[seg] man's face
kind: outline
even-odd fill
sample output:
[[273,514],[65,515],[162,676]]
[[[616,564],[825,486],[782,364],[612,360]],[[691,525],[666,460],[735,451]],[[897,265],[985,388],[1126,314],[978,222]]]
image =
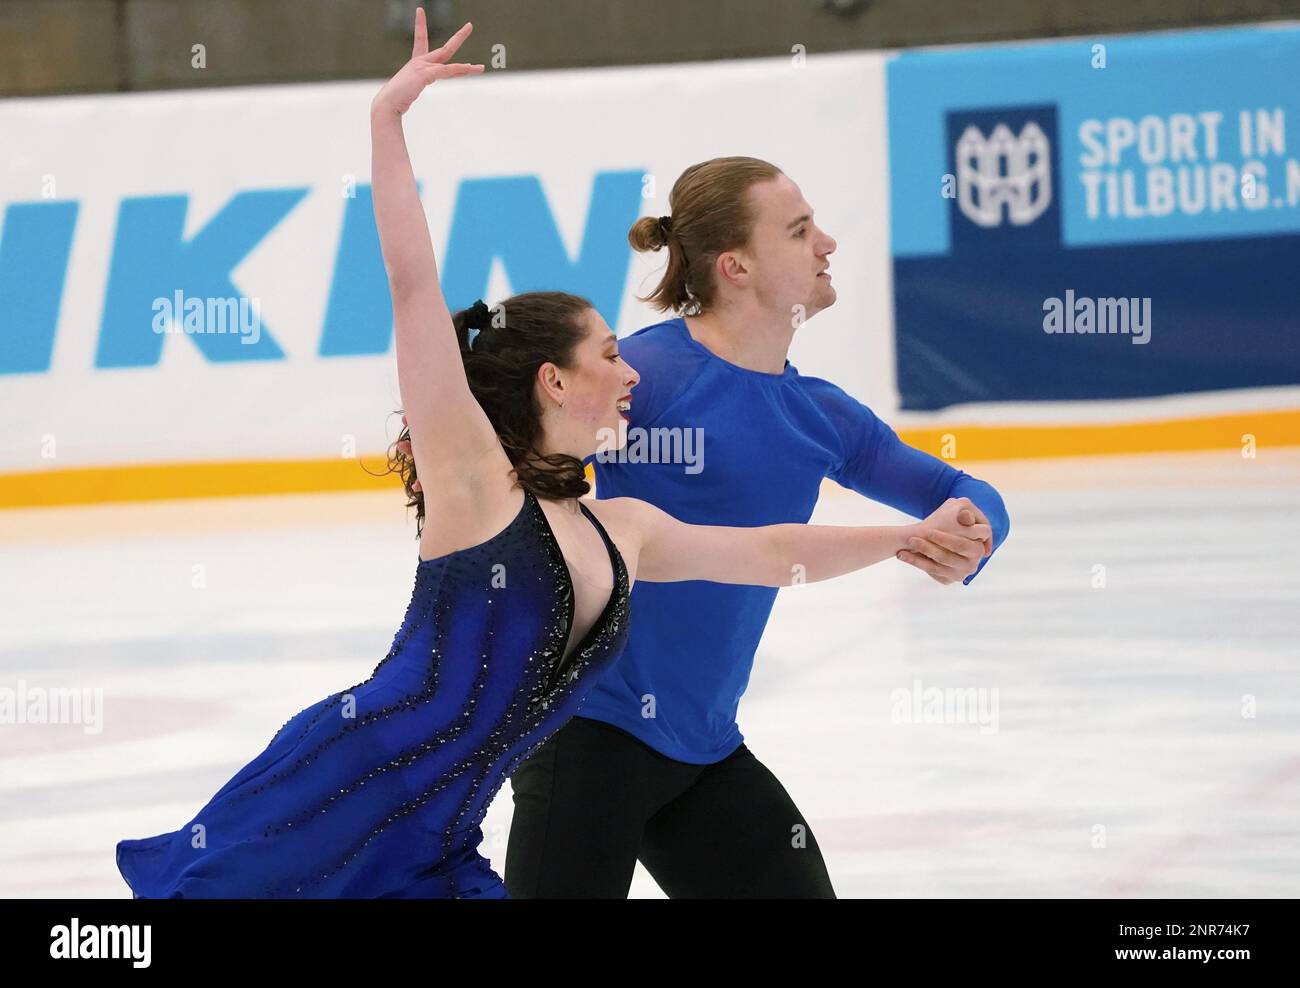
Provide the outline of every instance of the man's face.
[[[817,226],[813,219],[813,211],[794,182],[783,174],[770,181],[757,183],[749,188],[755,219],[750,245],[736,253],[743,259],[750,279],[749,283],[764,309],[808,318],[835,303],[836,293],[827,270],[830,262],[829,256],[837,247],[836,241]],[[802,314],[795,307],[802,306]]]

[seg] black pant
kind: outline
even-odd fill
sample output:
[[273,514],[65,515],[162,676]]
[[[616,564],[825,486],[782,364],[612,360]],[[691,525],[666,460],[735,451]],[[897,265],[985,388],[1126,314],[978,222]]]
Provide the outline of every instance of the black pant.
[[513,898],[626,898],[638,857],[668,897],[743,898],[835,898],[827,870],[810,828],[779,781],[744,745],[718,763],[698,766],[668,758],[621,729],[594,719],[575,717],[516,769],[511,779],[514,804],[504,878]]

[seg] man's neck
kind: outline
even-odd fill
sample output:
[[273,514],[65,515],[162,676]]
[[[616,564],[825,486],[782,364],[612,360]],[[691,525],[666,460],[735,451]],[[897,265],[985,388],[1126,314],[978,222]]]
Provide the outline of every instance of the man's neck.
[[776,375],[782,374],[794,332],[793,320],[755,311],[745,312],[736,307],[727,307],[684,318],[688,331],[695,340],[723,360],[749,370]]

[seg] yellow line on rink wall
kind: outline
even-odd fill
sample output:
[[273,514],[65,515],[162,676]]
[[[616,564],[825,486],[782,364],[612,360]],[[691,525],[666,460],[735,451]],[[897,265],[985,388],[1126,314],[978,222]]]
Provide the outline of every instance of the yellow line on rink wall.
[[1256,448],[1300,445],[1300,408],[1183,419],[1060,425],[958,425],[897,430],[902,441],[942,458],[962,461],[1232,449],[1239,450],[1252,438]]
[[380,456],[351,459],[169,463],[62,469],[14,474],[0,474],[0,508],[210,497],[371,490],[400,487],[399,475],[371,476],[386,470],[387,460]]
[[[401,488],[397,474],[383,475],[388,461],[380,455],[355,460],[251,461],[147,464],[72,468],[0,474],[0,508],[11,508],[188,498],[378,490]],[[1300,446],[1300,409],[1182,419],[1100,424],[1042,425],[951,425],[897,430],[904,442],[937,456],[957,462],[984,460],[1231,449],[1239,451],[1251,436],[1256,447]]]

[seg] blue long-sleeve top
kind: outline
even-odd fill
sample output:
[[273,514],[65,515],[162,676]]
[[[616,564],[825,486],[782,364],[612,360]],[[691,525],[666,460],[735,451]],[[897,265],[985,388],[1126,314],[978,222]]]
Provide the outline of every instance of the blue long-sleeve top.
[[[651,502],[678,519],[692,524],[740,526],[809,522],[824,477],[917,518],[925,518],[950,497],[968,497],[990,520],[995,553],[1010,529],[1003,500],[992,486],[902,442],[869,408],[826,380],[803,376],[787,361],[781,374],[757,372],[726,362],[693,339],[681,317],[643,328],[619,341],[620,351],[641,377],[632,394],[627,443],[622,450],[593,455],[597,498],[630,496]],[[632,590],[629,641],[623,654],[598,682],[577,714],[621,727],[666,756],[697,765],[725,759],[744,740],[735,719],[778,588],[693,581],[654,584],[639,579]]]

